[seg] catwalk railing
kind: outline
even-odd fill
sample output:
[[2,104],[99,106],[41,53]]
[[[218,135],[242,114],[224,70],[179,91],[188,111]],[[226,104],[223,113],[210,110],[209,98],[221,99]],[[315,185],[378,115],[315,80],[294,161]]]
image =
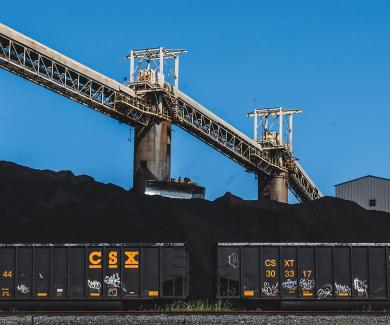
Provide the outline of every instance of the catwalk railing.
[[123,123],[135,126],[143,126],[162,120],[170,120],[185,130],[238,163],[248,170],[261,177],[265,175],[272,175],[278,171],[283,170],[289,172],[289,186],[293,193],[302,201],[315,199],[322,196],[318,189],[298,164],[280,164],[278,160],[274,159],[251,139],[212,113],[183,93],[179,92],[174,114],[168,104],[161,107],[136,94],[132,89],[113,80],[11,29],[0,23],[0,67],[106,115],[113,117]]

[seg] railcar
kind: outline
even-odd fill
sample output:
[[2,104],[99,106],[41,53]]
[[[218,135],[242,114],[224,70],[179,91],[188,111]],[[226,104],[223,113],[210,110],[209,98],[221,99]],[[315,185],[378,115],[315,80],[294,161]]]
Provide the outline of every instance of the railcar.
[[182,299],[188,296],[188,260],[186,246],[181,243],[158,244],[106,243],[95,244],[0,244],[0,302],[7,302],[14,303],[22,301],[27,302],[39,301],[43,302],[58,301],[107,301],[114,300],[119,301],[171,299]]
[[275,301],[316,301],[317,305],[326,301],[337,301],[338,307],[344,302],[358,301],[370,302],[390,300],[390,283],[389,279],[390,261],[390,244],[310,243],[219,243],[217,249],[217,297],[234,300]]

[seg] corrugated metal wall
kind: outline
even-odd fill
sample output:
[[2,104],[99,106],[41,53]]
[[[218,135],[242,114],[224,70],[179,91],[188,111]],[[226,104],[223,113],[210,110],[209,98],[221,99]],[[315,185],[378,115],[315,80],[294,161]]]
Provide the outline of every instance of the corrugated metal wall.
[[[357,203],[363,207],[370,210],[374,210],[390,212],[390,180],[380,178],[376,177],[368,176],[363,178],[340,184],[335,186],[336,193],[336,197],[344,199],[353,201]],[[369,204],[370,200],[376,200],[376,206],[370,206]]]

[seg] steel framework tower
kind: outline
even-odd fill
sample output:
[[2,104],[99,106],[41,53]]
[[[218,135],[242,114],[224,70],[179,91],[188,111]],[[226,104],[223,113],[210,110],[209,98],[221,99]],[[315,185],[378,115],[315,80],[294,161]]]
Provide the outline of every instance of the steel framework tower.
[[[130,61],[130,81],[129,86],[140,97],[151,102],[156,107],[158,111],[162,112],[164,106],[173,109],[172,105],[176,105],[176,101],[179,78],[179,54],[187,52],[183,49],[177,50],[166,49],[162,47],[153,49],[132,50],[127,57]],[[168,120],[163,120],[156,123],[145,126],[135,126],[134,153],[133,182],[133,189],[140,193],[145,193],[146,182],[149,180],[168,181],[170,179],[171,161],[171,126],[172,122]],[[166,77],[163,70],[169,70]],[[174,87],[169,87],[170,84],[174,84]],[[166,93],[172,94],[166,97]],[[174,64],[172,68],[172,60]]]
[[[246,116],[254,118],[254,140],[264,148],[264,150],[268,150],[271,156],[278,160],[281,165],[286,161],[293,165],[293,114],[300,114],[303,110],[295,109],[287,109],[280,106],[275,108],[256,108]],[[288,172],[284,171],[276,170],[273,175],[258,175],[258,196],[259,200],[268,199],[286,203],[288,202]]]
[[[155,178],[169,177],[170,164],[169,149],[169,123],[173,123],[228,157],[259,177],[273,177],[287,173],[288,186],[298,199],[302,201],[317,199],[323,195],[296,160],[289,159],[289,151],[279,148],[283,155],[275,156],[270,148],[250,138],[178,89],[178,55],[185,50],[175,51],[160,49],[149,49],[144,53],[133,51],[133,82],[126,86],[75,61],[0,23],[0,67],[37,84],[129,125],[140,127],[137,131],[138,146],[139,150],[137,166],[141,167],[145,158],[146,166],[153,174]],[[145,74],[139,74],[135,81],[135,61],[143,56],[146,63],[159,62],[158,73],[167,59],[176,59],[177,69],[173,69],[174,87],[159,74],[155,74],[155,80],[147,68]],[[159,146],[163,148],[155,159],[153,155]],[[154,153],[150,155],[143,150],[152,147]],[[148,136],[144,139],[140,133],[144,130]],[[159,127],[165,122],[167,127]],[[155,167],[152,166],[152,161],[156,162]],[[155,133],[149,130],[154,127]],[[130,52],[130,63],[132,57]]]

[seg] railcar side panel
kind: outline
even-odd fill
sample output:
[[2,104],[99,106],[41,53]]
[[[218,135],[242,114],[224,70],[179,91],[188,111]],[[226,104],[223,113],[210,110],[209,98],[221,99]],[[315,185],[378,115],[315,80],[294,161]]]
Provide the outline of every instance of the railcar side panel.
[[[329,244],[325,243],[313,244],[271,244],[241,244],[227,243],[218,245],[218,296],[222,298],[267,299],[297,299],[301,300],[322,299],[353,300],[382,299],[389,299],[390,288],[388,279],[390,270],[390,260],[388,244]],[[241,288],[239,296],[232,288],[232,282],[236,288]]]
[[297,256],[297,247],[281,247],[280,251],[281,251],[280,261],[281,263],[281,297],[290,299],[297,298],[298,294],[298,272],[297,267],[298,263]]
[[103,297],[108,298],[114,299],[120,297],[121,293],[121,281],[122,277],[121,270],[121,255],[120,248],[114,247],[108,247],[104,249],[104,255],[103,259],[105,262],[103,266],[103,275],[104,273],[103,282]]
[[158,297],[160,293],[159,292],[159,268],[156,268],[156,262],[158,266],[160,264],[159,248],[142,248],[141,273],[142,282],[141,283],[141,297],[147,298],[150,297]]
[[335,298],[347,298],[351,297],[351,274],[350,247],[334,247],[334,251],[333,255],[334,261],[334,265],[333,269],[334,273],[334,284]]
[[139,249],[132,247],[125,246],[121,248],[122,251],[121,256],[122,262],[121,266],[122,276],[122,297],[131,299],[132,298],[138,298],[140,294],[140,270],[139,272],[140,254]]
[[218,252],[218,279],[219,295],[227,297],[240,297],[240,254],[238,247],[222,247]]
[[15,296],[15,285],[16,263],[16,251],[12,248],[2,247],[0,250],[0,256],[2,257],[0,260],[0,283],[1,293],[0,297],[6,298]]
[[86,262],[87,266],[87,273],[85,285],[86,287],[87,297],[98,298],[102,297],[102,282],[103,270],[102,272],[103,264],[103,248],[95,247],[87,247],[87,258]]
[[22,247],[17,249],[16,254],[16,294],[17,298],[31,298],[32,294],[32,286],[33,264],[33,247]]
[[333,298],[334,291],[333,288],[333,247],[319,246],[316,251],[317,260],[316,267],[316,298],[322,299]]
[[160,277],[161,281],[160,286],[162,289],[162,296],[168,298],[178,297],[182,297],[186,296],[186,286],[183,285],[186,281],[185,276],[186,271],[185,270],[186,257],[183,250],[176,247],[172,247],[168,248],[163,248],[161,251],[162,256],[161,261],[161,272]]
[[386,270],[386,247],[370,247],[369,261],[370,279],[370,293],[371,297],[376,298],[386,298],[386,281],[387,277]]
[[351,258],[352,280],[352,298],[367,298],[369,294],[368,290],[369,284],[368,270],[369,266],[368,261],[368,251],[367,247],[351,247]]
[[143,245],[115,244],[60,244],[56,245],[44,244],[2,244],[0,248],[0,299],[78,299],[136,299],[183,298],[187,296],[187,254],[184,244],[147,244]]
[[299,297],[310,298],[315,298],[315,286],[316,288],[315,279],[316,269],[315,265],[315,261],[314,248],[312,247],[301,247],[297,249],[299,253],[298,257],[299,265],[298,263],[299,269]]
[[242,247],[241,250],[241,257],[242,261],[241,272],[241,281],[242,285],[241,294],[245,297],[249,299],[255,298],[259,295],[260,281],[259,277],[260,269],[259,249],[255,247]]
[[50,295],[54,298],[64,298],[68,296],[68,249],[65,247],[53,247],[51,254],[51,276],[50,274],[51,282],[51,291]]
[[271,299],[280,297],[279,274],[279,247],[263,247],[261,250],[261,266],[262,272],[261,281],[262,287],[260,296]]
[[69,247],[68,250],[68,298],[84,298],[85,296],[86,278],[85,280],[86,258],[86,253],[84,247]]
[[51,255],[51,251],[50,247],[38,247],[33,249],[34,253],[34,268],[33,273],[34,277],[33,286],[33,296],[40,298],[48,297],[50,294],[50,271]]

